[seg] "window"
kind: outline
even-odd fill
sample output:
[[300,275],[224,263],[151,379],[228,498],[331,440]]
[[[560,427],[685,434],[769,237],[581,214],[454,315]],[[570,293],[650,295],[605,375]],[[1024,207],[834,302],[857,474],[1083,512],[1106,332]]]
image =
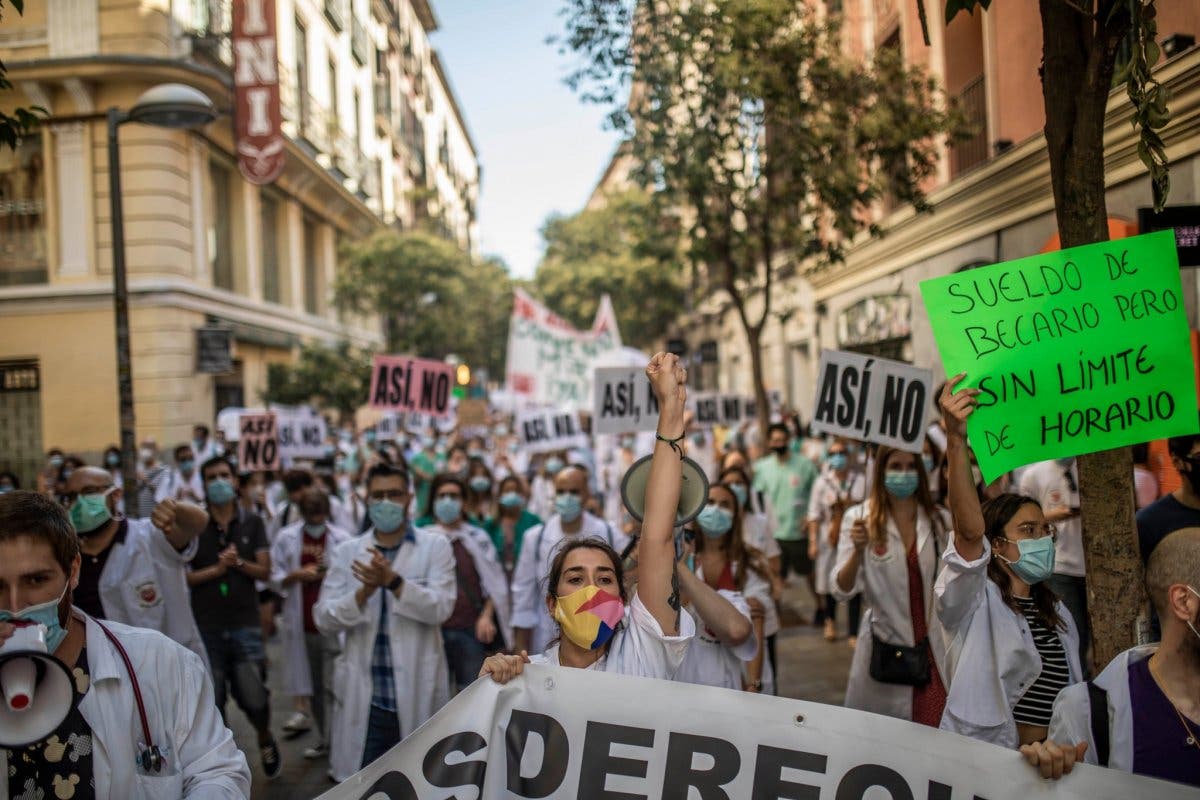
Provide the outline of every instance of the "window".
[[305,310],[311,314],[319,313],[318,303],[319,291],[319,238],[317,234],[318,223],[313,218],[305,217],[304,222],[304,295]]
[[260,208],[262,256],[261,260],[263,297],[268,302],[279,303],[281,299],[281,290],[279,252],[279,233],[280,203],[273,194],[263,190],[260,197]]
[[45,214],[45,174],[41,135],[35,133],[23,138],[14,150],[0,146],[0,286],[46,282],[47,278],[47,238]]
[[232,171],[213,160],[210,164],[210,179],[211,187],[208,220],[209,224],[208,233],[210,272],[214,286],[232,291],[234,287],[233,269],[232,218],[232,194],[231,189]]
[[361,96],[359,90],[355,89],[353,96],[353,123],[352,130],[355,147],[361,150],[362,146],[361,137]]
[[308,66],[307,56],[308,46],[306,29],[298,17],[296,21],[295,40],[296,60],[295,65],[297,85],[297,96],[302,130],[307,129],[310,111],[309,103]]

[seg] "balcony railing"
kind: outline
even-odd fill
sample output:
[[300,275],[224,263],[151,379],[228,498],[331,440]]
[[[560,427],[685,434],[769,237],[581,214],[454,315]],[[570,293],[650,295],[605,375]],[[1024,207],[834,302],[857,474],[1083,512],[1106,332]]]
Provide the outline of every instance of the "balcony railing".
[[229,36],[232,25],[232,0],[191,0],[190,5],[186,6],[182,12],[183,17],[180,21],[185,33],[191,38],[193,54],[230,68],[232,67],[232,50]]
[[952,150],[952,173],[956,176],[988,159],[986,98],[984,80],[982,75],[964,87],[957,97],[958,105],[975,131],[971,138],[955,143]]
[[326,17],[337,32],[341,32],[346,28],[347,4],[346,0],[324,0],[324,12]]
[[374,104],[377,123],[384,128],[390,134],[394,133],[393,129],[393,113],[391,83],[387,78],[376,75],[374,83]]

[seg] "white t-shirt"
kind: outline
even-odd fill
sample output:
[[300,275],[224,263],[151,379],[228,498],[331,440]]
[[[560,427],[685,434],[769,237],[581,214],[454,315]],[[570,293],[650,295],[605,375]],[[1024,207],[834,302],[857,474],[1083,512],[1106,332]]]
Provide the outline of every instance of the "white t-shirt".
[[[1080,508],[1080,499],[1076,461],[1065,469],[1052,459],[1028,467],[1021,476],[1020,493],[1038,500],[1045,514],[1060,508]],[[1058,534],[1056,546],[1054,573],[1074,577],[1082,577],[1086,574],[1081,521],[1077,515],[1056,523]]]
[[[658,622],[635,593],[626,609],[623,623],[613,635],[607,653],[586,669],[616,674],[669,680],[675,677],[696,633],[694,622],[689,614],[680,614],[680,631],[678,636],[666,636]],[[559,646],[556,642],[543,653],[530,658],[530,663],[539,664],[559,665]]]
[[[757,640],[753,633],[740,645],[733,647],[722,644],[699,617],[692,605],[686,609],[697,629],[695,639],[689,648],[675,677],[678,682],[742,690],[742,663],[753,659],[757,652]],[[742,593],[728,590],[718,590],[719,594],[731,603],[742,614],[750,620],[750,609]]]

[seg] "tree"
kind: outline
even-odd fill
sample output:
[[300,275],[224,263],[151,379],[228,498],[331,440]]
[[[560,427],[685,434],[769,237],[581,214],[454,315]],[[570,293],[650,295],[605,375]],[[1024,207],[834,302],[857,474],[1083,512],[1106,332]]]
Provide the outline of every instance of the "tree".
[[[1134,107],[1133,123],[1140,133],[1139,154],[1154,181],[1156,206],[1161,208],[1169,189],[1165,146],[1158,132],[1169,122],[1165,91],[1151,75],[1159,56],[1154,0],[1039,0],[1043,37],[1042,79],[1045,111],[1045,132],[1058,229],[1063,248],[1103,241],[1108,239],[1103,136],[1107,106],[1114,83],[1123,83]],[[1096,663],[1101,666],[1136,642],[1135,622],[1146,605],[1134,514],[1131,456],[1128,447],[1079,457],[1080,486],[1091,625]],[[993,0],[947,0],[946,24],[959,12],[988,8]],[[1129,44],[1129,60],[1119,74],[1115,70],[1123,44]]]
[[313,404],[323,409],[336,410],[342,420],[352,419],[356,409],[365,403],[368,396],[371,373],[371,352],[353,347],[348,341],[341,341],[334,345],[315,343],[304,345],[295,364],[268,364],[268,385],[264,396],[265,402],[286,405]]
[[677,229],[672,220],[658,214],[649,195],[639,190],[629,190],[609,196],[602,207],[584,210],[572,216],[550,216],[541,230],[547,249],[534,277],[535,292],[545,303],[578,327],[586,330],[592,324],[600,299],[605,293],[611,296],[624,342],[645,349],[664,333],[666,325],[684,310],[684,290]]
[[[38,105],[29,108],[17,107],[10,114],[0,109],[0,143],[9,147],[15,149],[20,139],[37,128],[40,121],[38,115],[46,115],[46,110]],[[0,92],[10,91],[14,88],[7,76],[7,70],[4,64],[0,61]],[[8,0],[18,15],[23,15],[24,0]],[[2,18],[3,0],[0,0],[0,18]]]
[[430,233],[384,230],[363,241],[349,245],[342,254],[342,261],[334,286],[335,304],[343,311],[380,315],[383,323],[387,351],[441,359],[453,353],[472,366],[483,365],[496,374],[503,372],[504,345],[511,302],[511,284],[503,263],[489,258],[475,263],[453,243]]
[[727,292],[747,338],[761,434],[765,435],[768,410],[760,343],[771,310],[772,290],[780,269],[821,253],[827,262],[840,258],[845,243],[872,224],[875,205],[885,198],[927,209],[921,184],[936,169],[939,136],[962,131],[960,117],[944,105],[932,80],[904,66],[897,52],[881,51],[870,66],[844,58],[836,22],[821,19],[801,0],[711,0],[701,3],[660,0],[566,0],[564,49],[580,55],[582,63],[568,80],[587,101],[611,105],[610,122],[628,137],[638,182],[651,189],[658,208],[676,215],[686,233],[688,256],[703,267],[711,285]]

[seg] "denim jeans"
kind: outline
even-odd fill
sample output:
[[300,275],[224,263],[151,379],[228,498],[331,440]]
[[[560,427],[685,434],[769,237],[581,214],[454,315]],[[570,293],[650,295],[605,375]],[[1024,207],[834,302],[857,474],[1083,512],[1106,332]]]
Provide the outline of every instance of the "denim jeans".
[[401,741],[401,732],[397,713],[384,710],[372,705],[370,709],[365,746],[361,768],[364,768],[383,755],[394,746]]
[[474,630],[442,628],[442,636],[451,678],[456,686],[456,691],[461,691],[475,681],[478,676],[486,655],[485,645],[477,640]]
[[207,651],[212,673],[216,705],[224,718],[228,687],[239,707],[258,731],[266,731],[269,725],[269,691],[266,685],[265,652],[261,630],[256,627],[213,632],[201,632],[201,637]]

